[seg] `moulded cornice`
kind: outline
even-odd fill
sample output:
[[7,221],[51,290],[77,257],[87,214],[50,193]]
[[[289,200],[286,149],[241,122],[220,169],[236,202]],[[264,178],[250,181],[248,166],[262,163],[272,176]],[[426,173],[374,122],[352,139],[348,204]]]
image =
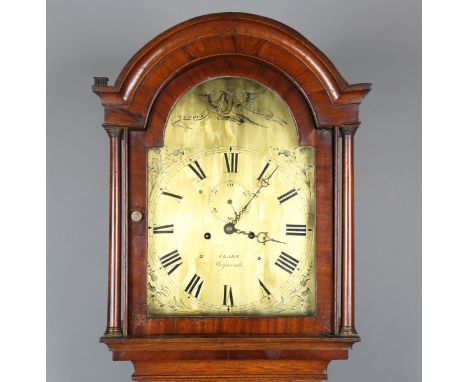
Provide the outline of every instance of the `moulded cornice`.
[[194,18],[179,24],[159,35],[149,42],[133,56],[121,72],[113,86],[107,86],[100,82],[95,83],[93,90],[100,98],[106,109],[104,125],[110,124],[143,129],[154,100],[165,85],[180,72],[193,65],[221,55],[243,55],[270,66],[280,72],[298,87],[310,105],[318,128],[348,124],[359,125],[358,112],[359,104],[371,88],[371,84],[365,83],[349,85],[329,59],[316,47],[295,30],[283,24],[268,18],[244,13],[219,13]]

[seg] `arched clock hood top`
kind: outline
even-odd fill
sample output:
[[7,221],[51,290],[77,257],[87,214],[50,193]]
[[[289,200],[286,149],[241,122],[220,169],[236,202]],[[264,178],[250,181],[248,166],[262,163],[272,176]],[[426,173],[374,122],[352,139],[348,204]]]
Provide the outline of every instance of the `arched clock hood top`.
[[358,110],[359,104],[371,88],[371,84],[365,83],[349,85],[332,63],[323,53],[298,32],[272,19],[245,13],[219,13],[194,18],[174,26],[153,39],[135,54],[122,70],[113,86],[107,86],[107,77],[95,77],[93,90],[100,98],[105,110],[104,126],[118,126],[144,130],[153,103],[163,88],[182,71],[218,56],[243,56],[268,66],[277,71],[287,78],[302,92],[313,113],[317,128],[348,125],[359,125]]

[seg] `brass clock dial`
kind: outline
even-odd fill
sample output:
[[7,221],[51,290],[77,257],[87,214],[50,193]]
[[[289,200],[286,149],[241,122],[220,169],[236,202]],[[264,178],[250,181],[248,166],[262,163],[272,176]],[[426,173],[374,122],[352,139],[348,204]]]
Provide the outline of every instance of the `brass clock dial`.
[[168,119],[164,147],[148,149],[148,314],[153,316],[170,315],[296,315],[313,314],[315,307],[314,243],[315,239],[314,148],[298,146],[296,128],[290,112],[280,98],[270,90],[255,82],[239,78],[222,78],[206,82],[190,90],[178,102]]

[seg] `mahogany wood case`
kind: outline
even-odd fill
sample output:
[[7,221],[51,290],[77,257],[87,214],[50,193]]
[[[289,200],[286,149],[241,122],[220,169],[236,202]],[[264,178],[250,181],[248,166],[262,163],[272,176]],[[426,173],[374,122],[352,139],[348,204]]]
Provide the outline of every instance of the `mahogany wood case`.
[[[113,86],[108,86],[106,77],[95,77],[93,92],[100,97],[105,110],[103,125],[110,137],[110,214],[107,329],[101,340],[112,351],[114,360],[131,361],[135,369],[133,381],[178,381],[182,380],[239,381],[321,381],[327,379],[326,369],[332,359],[347,359],[349,350],[359,339],[354,326],[354,208],[353,139],[359,124],[358,111],[359,105],[372,86],[367,83],[349,85],[325,55],[298,33],[285,25],[267,18],[243,13],[221,13],[194,18],[171,28],[148,43],[127,63]],[[316,151],[316,257],[317,303],[315,316],[293,317],[148,317],[146,306],[146,216],[139,221],[131,221],[130,215],[133,210],[146,211],[146,148],[162,145],[165,121],[175,102],[192,86],[208,79],[223,76],[236,76],[254,80],[275,91],[288,105],[298,125],[300,144],[314,146]]]

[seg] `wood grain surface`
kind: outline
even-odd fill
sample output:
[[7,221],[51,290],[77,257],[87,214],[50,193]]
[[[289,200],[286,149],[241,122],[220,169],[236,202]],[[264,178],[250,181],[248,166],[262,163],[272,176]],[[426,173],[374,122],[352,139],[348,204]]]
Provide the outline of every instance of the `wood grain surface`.
[[[359,104],[371,88],[370,84],[348,84],[325,55],[296,31],[271,19],[243,13],[219,13],[200,17],[183,22],[153,39],[134,55],[121,72],[114,85],[108,85],[105,77],[96,77],[93,90],[100,98],[105,111],[103,125],[110,135],[110,220],[107,330],[101,340],[113,353],[114,360],[132,361],[135,368],[134,381],[319,381],[327,379],[326,368],[331,359],[347,359],[349,350],[359,339],[354,328],[354,206],[353,137],[359,122]],[[278,93],[289,107],[297,122],[300,144],[314,146],[316,150],[316,253],[317,311],[313,317],[182,317],[148,318],[146,312],[146,149],[163,145],[165,121],[176,100],[192,86],[207,79],[222,76],[240,76],[257,81]],[[141,221],[131,221],[129,215],[134,209],[144,213]],[[339,131],[343,134],[342,159],[339,155]],[[340,209],[339,193],[340,179],[342,200]],[[339,242],[340,225],[342,233],[341,247]],[[121,160],[121,143],[125,157]]]

